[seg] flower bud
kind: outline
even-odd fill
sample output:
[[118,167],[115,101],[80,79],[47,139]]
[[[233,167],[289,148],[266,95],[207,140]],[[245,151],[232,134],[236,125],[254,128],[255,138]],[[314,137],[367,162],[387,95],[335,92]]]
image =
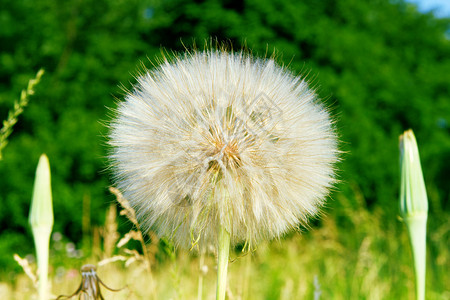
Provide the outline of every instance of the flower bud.
[[53,217],[52,198],[50,176],[50,168],[48,159],[46,155],[42,154],[39,161],[36,173],[33,195],[29,217],[29,221],[32,228],[33,235],[36,248],[38,268],[39,280],[38,287],[40,300],[48,299],[48,267],[49,245],[49,240],[53,225]]
[[417,144],[412,130],[407,130],[400,138],[401,185],[400,192],[400,211],[403,219],[407,227],[410,239],[414,260],[416,280],[416,299],[425,300],[425,284],[426,262],[426,228],[428,208],[428,204],[425,185],[422,172]]
[[419,153],[415,137],[411,129],[404,132],[404,134],[400,136],[400,152],[401,174],[400,206],[400,211],[403,218],[405,218],[417,215],[427,215],[428,209],[428,203],[424,181],[420,162]]
[[51,184],[50,167],[48,159],[46,155],[42,153],[37,167],[34,188],[33,194],[32,203],[29,216],[29,221],[32,227],[42,226],[46,226],[53,227],[53,214],[52,201]]

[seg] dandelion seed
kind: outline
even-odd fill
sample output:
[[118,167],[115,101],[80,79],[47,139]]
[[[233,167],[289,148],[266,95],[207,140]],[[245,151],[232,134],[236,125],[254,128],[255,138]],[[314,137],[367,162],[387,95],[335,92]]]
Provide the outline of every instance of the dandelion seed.
[[278,65],[271,59],[256,59],[247,54],[212,50],[188,53],[171,61],[165,60],[159,67],[140,76],[134,88],[119,105],[116,119],[111,123],[110,144],[113,148],[111,155],[116,174],[116,184],[133,207],[144,229],[153,229],[158,235],[171,238],[177,245],[189,248],[196,244],[201,246],[210,243],[217,244],[219,226],[223,226],[229,234],[231,246],[243,242],[249,249],[262,240],[270,240],[307,223],[308,219],[316,215],[334,181],[334,164],[337,159],[337,143],[335,133],[328,113],[306,81]]

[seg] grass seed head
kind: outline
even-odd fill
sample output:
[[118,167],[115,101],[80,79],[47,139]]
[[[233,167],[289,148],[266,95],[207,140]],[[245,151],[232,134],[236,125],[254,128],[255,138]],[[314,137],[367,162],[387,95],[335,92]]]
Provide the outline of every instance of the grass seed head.
[[337,159],[337,141],[329,114],[305,80],[294,75],[271,59],[257,59],[242,52],[235,53],[218,50],[208,50],[203,52],[194,51],[163,62],[155,69],[140,76],[134,88],[119,105],[116,118],[112,122],[109,142],[113,149],[110,156],[114,166],[116,183],[136,211],[137,217],[145,229],[152,229],[161,236],[171,237],[178,246],[190,247],[194,244],[216,243],[218,225],[224,226],[231,236],[231,244],[243,243],[253,247],[258,241],[275,238],[307,221],[311,217],[316,215],[334,181],[334,164]]

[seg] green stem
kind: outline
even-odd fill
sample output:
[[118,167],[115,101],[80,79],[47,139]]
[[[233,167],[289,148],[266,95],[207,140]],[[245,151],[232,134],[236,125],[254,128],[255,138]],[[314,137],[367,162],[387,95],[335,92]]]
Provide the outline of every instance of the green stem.
[[219,225],[219,229],[218,252],[218,262],[217,279],[216,300],[225,300],[227,277],[227,272],[229,255],[230,243],[230,235],[227,231],[223,225]]
[[48,291],[48,269],[49,247],[49,242],[51,230],[52,230],[50,226],[36,226],[32,228],[36,248],[38,269],[38,291],[40,300],[46,300],[49,298]]
[[426,267],[426,231],[427,215],[415,215],[407,218],[406,222],[410,239],[413,255],[415,271],[416,285],[416,300],[425,300],[425,289]]
[[199,274],[198,289],[197,298],[198,300],[202,300],[203,290],[203,273],[204,257],[204,253],[201,249],[200,251],[199,268]]

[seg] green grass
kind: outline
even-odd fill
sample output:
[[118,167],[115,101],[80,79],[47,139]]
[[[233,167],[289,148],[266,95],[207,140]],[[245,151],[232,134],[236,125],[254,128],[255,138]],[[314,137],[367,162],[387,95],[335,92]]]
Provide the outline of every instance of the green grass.
[[[328,214],[322,218],[321,224],[302,234],[294,233],[279,241],[261,244],[256,251],[243,257],[239,250],[231,253],[232,258],[236,258],[229,266],[227,299],[414,299],[414,277],[410,247],[406,229],[401,221],[392,217],[392,213],[376,209],[369,211],[364,206],[352,207],[343,199],[336,199],[342,206],[333,210],[328,209]],[[202,276],[203,299],[215,299],[216,272],[214,255],[203,256],[204,264],[200,267],[201,257],[197,254],[182,250],[163,255],[163,248],[153,246],[152,257],[166,257],[152,261],[152,280],[142,263],[136,262],[126,267],[123,262],[115,262],[98,267],[98,274],[105,284],[113,288],[120,288],[127,285],[126,289],[115,293],[102,289],[105,299],[151,299],[153,282],[155,299],[197,299],[200,276]],[[438,216],[430,214],[427,253],[427,299],[450,299],[450,290],[446,283],[450,282],[449,269],[450,219],[443,213]],[[77,270],[82,264],[95,262],[94,258],[77,260],[78,265],[61,276],[55,278],[55,269],[51,270],[52,280],[52,291],[54,295],[69,294],[76,290],[81,278]],[[0,299],[30,299],[36,292],[31,281],[24,275],[19,275],[15,281],[10,283],[0,283]]]

